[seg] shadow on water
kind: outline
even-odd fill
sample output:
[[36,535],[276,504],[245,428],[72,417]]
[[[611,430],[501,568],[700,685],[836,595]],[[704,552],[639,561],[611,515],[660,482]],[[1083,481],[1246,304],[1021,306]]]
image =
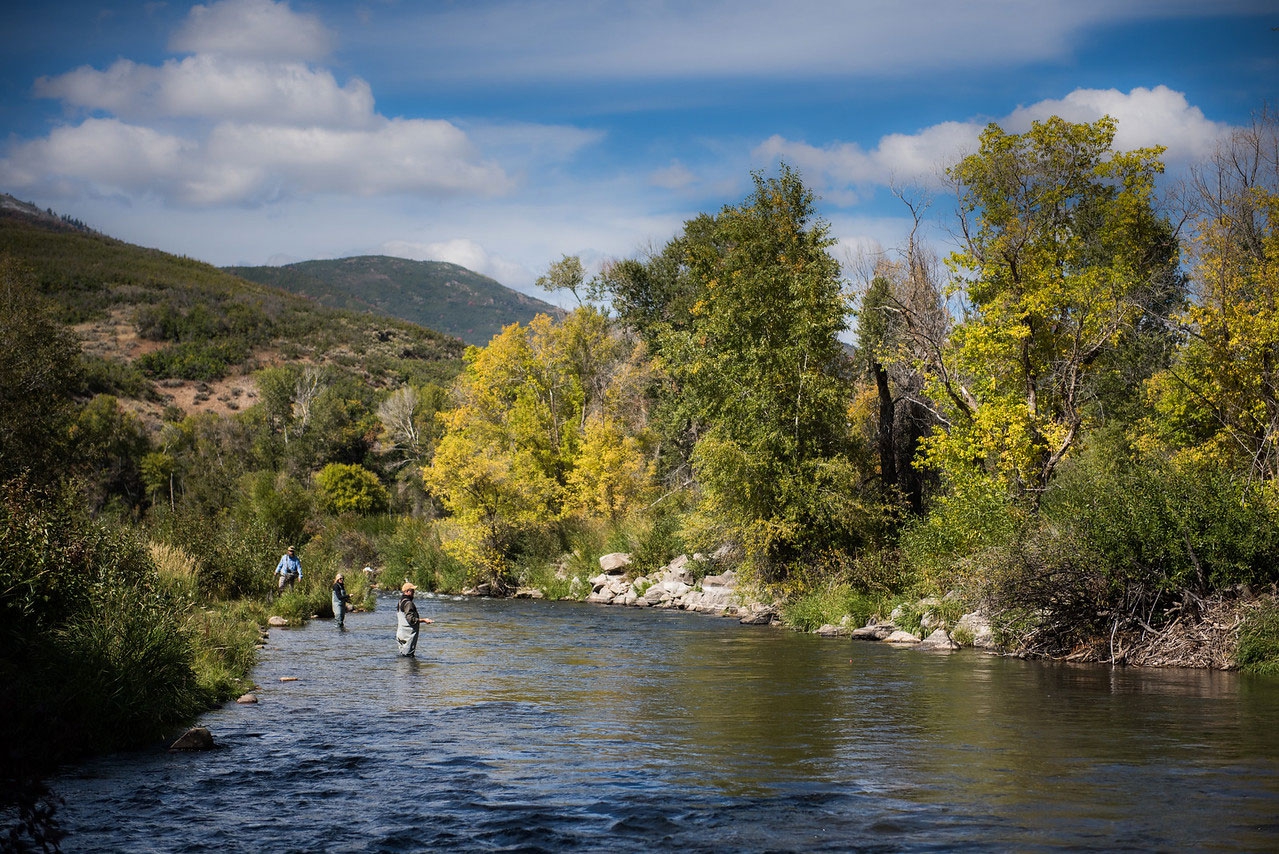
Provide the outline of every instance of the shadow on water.
[[346,632],[320,620],[298,630],[275,630],[255,672],[260,704],[216,709],[202,720],[224,749],[204,754],[130,753],[90,762],[57,779],[68,850],[201,851],[651,851],[823,851],[1274,850],[1279,840],[1279,685],[1234,674],[1047,665],[966,653],[936,657],[870,643],[832,640],[682,613],[543,602],[426,598],[419,609],[437,622],[423,627],[416,659],[395,656],[393,600],[381,600],[378,612],[348,615]]

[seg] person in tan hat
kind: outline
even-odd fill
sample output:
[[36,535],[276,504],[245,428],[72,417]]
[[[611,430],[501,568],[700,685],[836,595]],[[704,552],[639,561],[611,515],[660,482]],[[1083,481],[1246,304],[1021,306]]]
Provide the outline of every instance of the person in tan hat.
[[397,607],[397,628],[396,637],[399,655],[409,657],[414,656],[419,634],[419,627],[421,623],[433,624],[433,620],[419,617],[414,600],[414,593],[416,586],[406,581],[401,588],[402,597]]
[[280,559],[274,573],[277,585],[277,595],[292,590],[294,583],[300,579],[301,575],[300,561],[296,555],[294,546],[290,545]]

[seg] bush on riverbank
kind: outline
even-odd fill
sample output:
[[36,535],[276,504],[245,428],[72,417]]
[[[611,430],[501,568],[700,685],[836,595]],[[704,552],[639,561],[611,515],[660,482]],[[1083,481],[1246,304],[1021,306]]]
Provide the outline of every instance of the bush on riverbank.
[[20,480],[5,483],[0,515],[0,678],[8,689],[0,695],[0,718],[8,721],[5,766],[17,773],[38,774],[71,757],[161,737],[211,704],[227,697],[233,680],[245,674],[253,656],[244,654],[244,638],[253,639],[246,629],[197,632],[190,620],[196,606],[189,570],[173,569],[181,561],[166,554],[167,571],[158,570],[140,530],[104,519],[91,519],[72,489],[32,489]]
[[1256,609],[1246,617],[1240,628],[1236,659],[1240,667],[1253,672],[1271,675],[1279,675],[1279,602],[1271,600],[1269,604]]

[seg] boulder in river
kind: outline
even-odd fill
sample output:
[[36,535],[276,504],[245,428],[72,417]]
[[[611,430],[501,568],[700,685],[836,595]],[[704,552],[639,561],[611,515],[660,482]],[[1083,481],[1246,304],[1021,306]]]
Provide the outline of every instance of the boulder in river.
[[953,641],[944,629],[938,628],[931,633],[918,647],[921,651],[938,652],[951,652],[959,649],[960,645]]
[[169,749],[175,751],[209,750],[215,746],[211,732],[206,727],[193,727],[189,729],[172,744]]
[[896,630],[896,626],[891,623],[882,623],[872,621],[865,626],[855,629],[850,633],[853,639],[878,641],[885,640],[893,634]]

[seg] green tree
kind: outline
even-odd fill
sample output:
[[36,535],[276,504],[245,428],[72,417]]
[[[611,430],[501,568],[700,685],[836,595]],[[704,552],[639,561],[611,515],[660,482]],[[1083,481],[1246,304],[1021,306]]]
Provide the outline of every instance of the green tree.
[[39,297],[32,273],[8,255],[0,255],[0,482],[26,470],[35,479],[51,483],[65,471],[67,431],[75,410],[71,392],[78,387],[78,344],[73,334],[58,323]]
[[1055,117],[1035,124],[1026,134],[1009,134],[993,124],[982,133],[980,151],[965,158],[948,172],[959,187],[962,248],[948,259],[958,275],[951,298],[965,302],[966,312],[931,371],[931,392],[944,428],[925,441],[929,462],[943,472],[950,487],[963,491],[966,483],[989,478],[1034,509],[1057,469],[1102,411],[1096,404],[1101,383],[1125,340],[1131,339],[1148,305],[1167,303],[1178,252],[1174,229],[1154,208],[1154,177],[1162,171],[1158,149],[1112,152],[1116,123],[1107,117],[1090,124],[1074,124]]
[[659,354],[670,376],[683,413],[696,437],[692,459],[702,497],[701,512],[710,525],[743,545],[749,558],[765,578],[783,578],[792,562],[832,549],[855,550],[864,540],[867,518],[859,490],[858,451],[848,428],[852,368],[837,335],[845,329],[849,305],[843,293],[839,265],[829,253],[828,226],[815,216],[813,196],[796,173],[784,165],[776,179],[754,174],[755,191],[741,205],[725,207],[715,218],[693,220],[678,243],[684,253],[685,279],[697,288],[686,318],[666,323],[659,333]]
[[1208,460],[1225,469],[1269,482],[1279,478],[1279,118],[1263,110],[1249,127],[1237,130],[1196,178],[1203,217],[1191,249],[1196,295],[1178,319],[1189,336],[1175,363],[1150,383],[1151,416],[1146,423],[1146,443],[1186,458],[1197,466]]
[[141,462],[151,447],[142,424],[136,416],[122,408],[115,396],[97,395],[81,410],[71,431],[79,477],[85,486],[91,507],[96,511],[114,500],[122,502],[126,509],[137,510],[146,498]]

